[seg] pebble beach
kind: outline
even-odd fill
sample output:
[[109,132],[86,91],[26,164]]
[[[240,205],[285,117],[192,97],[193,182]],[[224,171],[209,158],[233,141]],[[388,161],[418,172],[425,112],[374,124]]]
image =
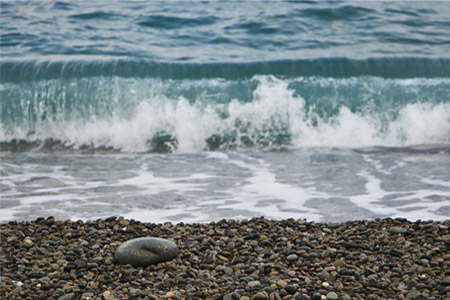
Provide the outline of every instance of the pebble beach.
[[121,0],[72,1],[0,0],[0,300],[195,300],[450,300],[450,1],[133,1]]
[[[89,221],[59,221],[49,217],[24,222],[10,221],[1,223],[1,272],[0,299],[56,299],[60,300],[79,299],[222,299],[227,300],[272,299],[450,299],[450,221],[409,221],[405,219],[377,219],[366,221],[350,221],[342,223],[318,223],[295,219],[275,220],[260,218],[188,224],[180,223],[154,224],[114,217]],[[181,251],[174,259],[145,267],[118,264],[114,259],[115,250],[126,241],[141,237],[154,237],[166,239],[175,243]]]

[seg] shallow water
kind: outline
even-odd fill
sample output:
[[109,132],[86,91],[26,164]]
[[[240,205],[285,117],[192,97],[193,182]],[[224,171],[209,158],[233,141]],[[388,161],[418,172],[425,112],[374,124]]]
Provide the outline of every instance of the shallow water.
[[450,214],[450,147],[443,148],[402,150],[397,152],[387,149],[366,149],[359,151],[348,149],[309,149],[290,151],[246,153],[242,152],[213,152],[161,155],[108,154],[104,155],[73,154],[11,153],[2,156],[2,219],[32,219],[42,216],[52,215],[59,219],[94,219],[118,214],[126,217],[152,222],[204,222],[226,218],[246,218],[263,216],[276,219],[293,217],[324,221],[343,221],[353,219],[370,219],[378,217],[405,217],[412,220],[419,219],[445,220]]

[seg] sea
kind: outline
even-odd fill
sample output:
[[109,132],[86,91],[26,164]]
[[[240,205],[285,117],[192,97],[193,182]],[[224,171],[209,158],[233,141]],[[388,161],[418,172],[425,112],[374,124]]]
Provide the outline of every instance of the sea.
[[382,218],[405,218],[411,220],[447,220],[450,213],[450,1],[44,1],[1,0],[0,5],[0,157],[1,220],[32,220],[53,215],[56,219],[88,220],[116,216],[148,222],[193,223],[259,217],[327,222]]

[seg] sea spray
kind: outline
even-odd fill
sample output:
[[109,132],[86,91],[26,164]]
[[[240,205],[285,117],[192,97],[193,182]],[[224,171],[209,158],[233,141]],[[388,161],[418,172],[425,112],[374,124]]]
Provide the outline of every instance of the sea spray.
[[[182,152],[252,148],[269,150],[284,147],[336,147],[405,146],[417,144],[446,144],[450,138],[450,106],[446,98],[450,92],[450,81],[446,79],[408,80],[396,80],[367,77],[343,79],[321,78],[278,78],[274,76],[255,76],[249,80],[239,81],[229,81],[220,79],[196,80],[126,79],[120,78],[64,79],[18,84],[3,84],[1,92],[4,97],[0,133],[2,147],[9,149],[20,143],[33,147],[68,149],[106,149],[125,152]],[[229,91],[236,87],[240,87],[231,99]],[[392,94],[379,93],[384,89],[389,89]],[[11,99],[20,99],[12,105]]]

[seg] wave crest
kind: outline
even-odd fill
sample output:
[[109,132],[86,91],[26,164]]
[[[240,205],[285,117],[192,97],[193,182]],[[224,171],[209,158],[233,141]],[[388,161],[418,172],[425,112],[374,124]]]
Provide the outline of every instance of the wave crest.
[[[340,105],[335,113],[319,113],[315,106],[307,103],[292,87],[289,81],[270,76],[258,76],[253,79],[257,84],[250,97],[245,101],[236,98],[229,101],[191,101],[182,95],[174,99],[162,94],[157,94],[147,99],[136,99],[114,106],[114,101],[110,103],[112,108],[106,109],[107,113],[93,115],[62,112],[50,105],[38,113],[35,121],[27,119],[22,123],[15,124],[8,126],[3,120],[0,129],[0,141],[3,150],[15,150],[35,148],[43,149],[108,150],[127,152],[187,152],[211,150],[252,149],[272,150],[287,147],[352,147],[387,146],[392,147],[422,144],[450,144],[450,103],[407,103],[392,111],[379,111],[365,107],[359,109],[346,105]],[[57,115],[52,117],[42,117],[52,113]],[[38,110],[43,105],[37,105],[34,110]],[[408,82],[401,82],[405,85],[412,85]],[[127,107],[127,113],[122,111]]]

